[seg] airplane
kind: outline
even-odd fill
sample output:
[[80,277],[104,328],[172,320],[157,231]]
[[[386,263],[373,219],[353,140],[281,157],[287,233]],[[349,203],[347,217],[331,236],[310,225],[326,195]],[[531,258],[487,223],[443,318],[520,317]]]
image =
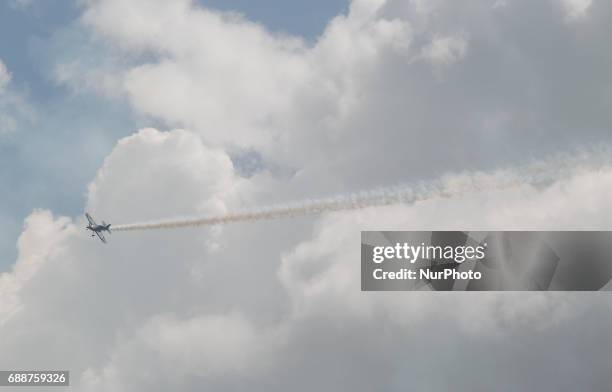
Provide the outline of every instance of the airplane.
[[103,234],[104,231],[106,231],[110,234],[112,234],[110,228],[112,224],[106,224],[103,220],[101,225],[98,225],[88,213],[84,213],[89,223],[85,228],[88,230],[92,231],[92,237],[98,236],[103,243],[107,243],[107,242]]

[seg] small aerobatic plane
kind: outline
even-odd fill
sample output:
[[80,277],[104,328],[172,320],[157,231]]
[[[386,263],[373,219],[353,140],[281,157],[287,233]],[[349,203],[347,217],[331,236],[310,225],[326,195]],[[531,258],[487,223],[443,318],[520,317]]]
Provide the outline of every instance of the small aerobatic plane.
[[92,217],[88,213],[84,213],[89,223],[86,229],[92,231],[92,236],[93,238],[96,234],[104,244],[106,240],[103,234],[104,230],[110,234],[111,234],[111,229],[110,231],[111,224],[106,224],[103,220],[101,225],[96,224]]

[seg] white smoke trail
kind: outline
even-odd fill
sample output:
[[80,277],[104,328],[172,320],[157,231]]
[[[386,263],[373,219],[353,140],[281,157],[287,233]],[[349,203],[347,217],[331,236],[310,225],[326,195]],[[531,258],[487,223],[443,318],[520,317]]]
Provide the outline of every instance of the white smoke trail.
[[395,204],[410,204],[436,198],[449,198],[477,192],[502,190],[522,186],[545,186],[570,176],[581,170],[594,170],[603,166],[609,167],[608,158],[597,159],[591,155],[586,157],[559,157],[553,160],[536,163],[520,168],[489,173],[477,172],[446,176],[434,181],[421,182],[412,186],[405,185],[337,196],[332,198],[308,200],[284,205],[279,205],[241,211],[214,216],[120,225],[114,227],[114,231],[123,231],[146,230],[221,225],[237,222],[265,220],[306,215],[345,210],[353,210]]

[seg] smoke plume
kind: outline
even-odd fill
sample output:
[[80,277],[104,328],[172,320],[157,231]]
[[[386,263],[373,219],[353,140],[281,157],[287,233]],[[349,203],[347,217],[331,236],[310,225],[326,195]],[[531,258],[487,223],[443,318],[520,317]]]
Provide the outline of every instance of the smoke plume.
[[412,204],[422,201],[439,198],[450,198],[472,193],[496,191],[519,187],[544,187],[585,170],[599,170],[610,165],[602,154],[589,154],[588,156],[560,157],[546,161],[534,163],[520,168],[503,170],[488,173],[484,172],[474,172],[444,176],[433,181],[424,181],[411,185],[403,185],[353,193],[322,199],[314,199],[286,204],[255,208],[219,215],[119,225],[114,227],[114,231],[128,231],[162,229],[220,225],[239,222],[266,220],[307,215],[346,210],[352,210],[396,204]]

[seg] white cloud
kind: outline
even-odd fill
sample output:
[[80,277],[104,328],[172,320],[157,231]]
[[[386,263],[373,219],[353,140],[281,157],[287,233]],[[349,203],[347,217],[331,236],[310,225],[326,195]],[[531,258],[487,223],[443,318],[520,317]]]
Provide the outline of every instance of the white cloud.
[[[300,391],[332,385],[337,374],[330,367],[351,375],[351,390],[393,389],[392,378],[401,376],[406,345],[421,358],[450,344],[438,336],[438,332],[457,343],[477,338],[480,346],[507,352],[496,357],[503,363],[526,359],[512,350],[512,336],[535,337],[538,333],[566,338],[565,325],[582,325],[585,311],[605,315],[606,301],[591,301],[588,307],[576,297],[562,294],[485,294],[470,296],[360,292],[359,270],[359,231],[383,227],[387,229],[422,229],[425,221],[428,229],[603,229],[612,218],[606,197],[612,190],[612,169],[593,158],[576,162],[570,176],[541,189],[526,185],[503,191],[494,188],[516,174],[508,171],[447,176],[448,187],[476,180],[492,189],[448,199],[434,199],[411,206],[396,206],[330,214],[316,219],[314,228],[304,219],[233,225],[217,229],[113,234],[106,246],[86,236],[82,218],[74,222],[38,210],[28,219],[19,244],[19,258],[14,271],[0,277],[2,352],[11,354],[0,358],[2,368],[32,366],[53,367],[60,363],[72,370],[72,387],[86,391],[230,389],[263,384],[266,390],[285,390],[292,384]],[[182,130],[167,132],[145,129],[119,142],[90,187],[87,205],[101,218],[139,219],[148,213],[166,217],[176,212],[189,213],[223,211],[223,202],[236,203],[236,195],[249,198],[270,180],[257,176],[247,180],[236,177],[225,153],[202,144],[194,133]],[[596,343],[588,338],[578,353]],[[496,372],[489,363],[479,363],[488,372]],[[427,365],[412,364],[427,375]],[[428,348],[417,347],[423,339],[430,341]],[[542,364],[530,368],[541,375]],[[551,349],[544,343],[534,343],[536,347]],[[353,360],[368,357],[367,363]]]
[[570,21],[574,21],[582,18],[586,16],[592,4],[592,0],[562,0],[561,3],[563,7],[566,14],[566,18]]
[[[112,218],[117,217],[126,220],[135,220],[163,218],[165,211],[172,211],[178,215],[219,213],[225,211],[225,203],[235,183],[231,160],[224,151],[207,147],[192,133],[182,130],[163,133],[153,129],[144,129],[131,136],[120,140],[111,158],[107,159],[98,173],[96,181],[90,185],[87,209],[94,213]],[[151,211],[151,205],[160,205],[158,212]],[[189,190],[184,188],[186,184],[192,185]],[[149,202],[142,204],[143,198]],[[128,199],[124,195],[131,195]]]
[[464,56],[467,49],[467,41],[460,37],[454,37],[437,37],[432,40],[431,43],[424,47],[422,51],[422,56],[429,61],[435,66],[440,67],[446,67],[459,60]]
[[[601,34],[595,28],[542,52],[538,38],[555,37],[560,40],[576,32],[556,20],[557,4],[542,2],[531,8],[519,3],[510,4],[501,11],[485,3],[466,6],[447,2],[353,1],[347,14],[333,18],[314,44],[304,43],[300,38],[276,34],[238,15],[205,9],[190,1],[162,2],[104,0],[89,2],[81,20],[82,33],[92,34],[97,50],[107,54],[99,66],[78,58],[64,61],[56,67],[62,82],[128,100],[136,112],[163,122],[170,127],[181,127],[195,131],[207,143],[221,148],[253,151],[262,156],[263,167],[280,168],[282,173],[297,173],[292,187],[325,192],[362,188],[419,177],[429,177],[454,168],[494,166],[552,152],[602,140],[610,116],[607,108],[609,77],[601,61],[596,61]],[[533,20],[529,34],[518,26],[527,13]],[[364,156],[385,152],[373,165],[363,165]],[[502,113],[505,119],[490,133],[490,120]],[[587,50],[581,61],[570,53]],[[587,80],[575,78],[576,73],[593,75]]]
[[17,128],[19,117],[25,114],[26,108],[20,95],[13,91],[10,87],[12,76],[8,69],[2,60],[0,58],[0,138],[14,132]]
[[[99,68],[93,67],[89,64],[84,64],[81,62],[76,61],[68,63],[63,63],[56,66],[53,72],[53,76],[58,83],[67,85],[72,89],[74,93],[82,93],[91,90],[102,96],[113,98],[121,98],[122,78],[117,74],[108,71],[111,69],[116,69],[116,64],[108,64],[106,69],[102,70]],[[122,72],[118,69],[117,72]]]
[[70,235],[74,235],[74,228],[69,226],[70,220],[63,217],[55,219],[49,211],[40,210],[32,213],[25,221],[24,232],[17,245],[19,253],[19,257],[11,273],[0,274],[0,291],[2,295],[0,299],[0,326],[4,323],[7,319],[20,309],[21,305],[17,297],[18,292],[31,278],[35,276],[38,270],[52,255],[61,250],[62,244]]
[[[120,47],[133,52],[153,53],[158,60],[130,67],[124,73],[124,90],[137,111],[165,120],[169,123],[195,129],[209,142],[225,145],[231,144],[272,151],[279,140],[291,139],[302,130],[292,129],[294,121],[303,121],[299,116],[309,112],[324,125],[334,121],[335,112],[346,112],[360,93],[360,78],[375,69],[382,56],[389,52],[407,52],[411,37],[409,26],[398,18],[378,18],[375,13],[385,3],[363,1],[352,4],[350,14],[333,20],[315,48],[307,47],[299,38],[272,34],[262,27],[233,14],[220,13],[192,6],[189,1],[165,2],[160,6],[135,2],[104,1],[95,3],[83,16],[83,23],[93,29],[94,33],[118,43]],[[116,18],[120,15],[138,14],[133,18]],[[241,112],[238,117],[233,113],[238,106]],[[152,93],[163,89],[163,94]]]
[[9,136],[14,133],[21,125],[32,122],[35,118],[35,114],[27,100],[27,96],[22,89],[18,88],[13,81],[13,75],[3,61],[0,58],[0,138]]
[[2,61],[0,58],[0,94],[2,94],[4,90],[7,86],[11,79],[11,75],[8,70],[6,66]]
[[[576,390],[608,379],[608,373],[575,366],[597,350],[607,351],[610,320],[607,300],[555,294],[528,294],[463,296],[420,293],[361,293],[359,280],[359,231],[367,229],[606,229],[611,219],[608,196],[612,190],[612,172],[593,163],[548,188],[525,186],[400,206],[202,230],[113,234],[107,247],[84,234],[82,217],[74,221],[37,210],[26,222],[14,271],[0,277],[0,353],[0,369],[70,367],[74,388],[81,390],[332,390],[486,390],[493,381],[521,389]],[[80,27],[109,60],[97,66],[79,57],[58,65],[56,75],[78,91],[91,89],[112,98],[127,99],[136,112],[182,130],[144,129],[118,142],[88,189],[86,209],[111,223],[209,213],[427,177],[448,171],[521,163],[525,157],[593,141],[609,141],[609,70],[602,65],[601,34],[587,32],[541,50],[543,43],[575,32],[554,20],[551,4],[510,4],[501,12],[486,4],[460,5],[456,2],[353,1],[348,14],[335,17],[313,45],[291,36],[274,34],[240,16],[203,9],[190,1],[99,0],[86,3]],[[237,174],[230,158],[237,148],[262,156],[262,169],[247,179]],[[580,342],[574,341],[575,330],[587,324],[593,330]],[[508,379],[504,370],[521,363],[521,379]],[[493,184],[504,178],[502,173],[474,175]],[[472,180],[470,173],[446,177],[449,184]],[[481,376],[476,382],[463,377],[476,369]],[[549,362],[570,352],[576,360]],[[548,375],[552,373],[566,376],[557,384]],[[525,17],[531,18],[533,30],[523,29]],[[606,23],[592,31],[610,31]],[[450,377],[438,377],[442,368]]]

